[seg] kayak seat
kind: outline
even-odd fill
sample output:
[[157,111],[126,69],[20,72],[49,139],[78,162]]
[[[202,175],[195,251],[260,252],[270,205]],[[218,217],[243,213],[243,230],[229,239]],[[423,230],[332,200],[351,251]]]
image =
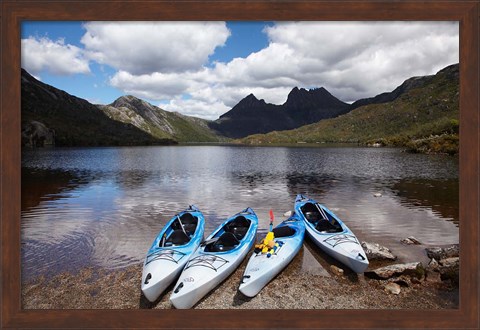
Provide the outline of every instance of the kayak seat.
[[249,227],[235,227],[233,228],[229,228],[229,231],[235,235],[235,236],[238,240],[242,240],[245,236],[248,231]]
[[191,240],[190,239],[181,229],[177,229],[176,231],[175,229],[166,241],[166,243],[171,243],[174,245],[183,245],[189,242]]
[[309,222],[314,223],[320,220],[322,220],[322,218],[319,212],[306,212],[304,213],[306,218]]
[[195,224],[184,224],[184,228],[188,235],[192,235],[194,234],[197,227],[197,225]]
[[234,220],[227,224],[224,228],[225,232],[229,232],[235,235],[236,239],[241,240],[244,238],[250,227],[250,221],[248,220],[243,216],[239,216],[234,219]]
[[[184,228],[188,235],[193,235],[197,226],[198,220],[198,218],[189,213],[185,213],[180,216],[181,223],[182,223]],[[180,222],[177,220],[171,224],[172,229],[177,230],[181,230]]]
[[296,232],[294,229],[288,226],[282,226],[273,229],[274,237],[277,238],[282,237],[286,237],[293,236]]
[[180,218],[182,223],[185,225],[188,224],[196,224],[197,222],[197,217],[194,216],[190,213],[184,213]]
[[323,219],[319,211],[315,205],[311,203],[306,203],[301,207],[301,211],[302,211],[305,217],[310,223],[314,223],[322,219]]
[[343,229],[339,226],[334,225],[329,222],[330,221],[325,220],[321,220],[320,222],[319,220],[315,228],[317,231],[322,232],[330,233],[341,232],[342,230]]
[[240,243],[239,241],[233,233],[229,232],[224,232],[219,238],[218,240],[213,243],[208,245],[205,249],[205,251],[214,252],[221,252],[228,251],[233,249]]

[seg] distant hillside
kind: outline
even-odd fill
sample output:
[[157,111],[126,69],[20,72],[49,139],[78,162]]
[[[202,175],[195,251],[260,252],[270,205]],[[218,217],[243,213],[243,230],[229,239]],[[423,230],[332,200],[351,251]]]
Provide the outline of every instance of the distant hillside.
[[160,139],[164,138],[171,139],[181,142],[217,142],[222,139],[212,131],[208,126],[208,121],[203,119],[183,115],[178,113],[166,111],[147,102],[132,96],[122,96],[109,105],[97,105],[109,118],[125,123],[130,124],[155,137]]
[[276,105],[267,103],[263,100],[258,100],[252,93],[243,99],[229,111],[221,116],[218,120],[208,123],[210,127],[224,135],[233,138],[239,138],[258,133],[267,133],[276,130],[285,130],[295,128],[307,124],[317,122],[322,119],[335,117],[349,111],[349,105],[339,100],[329,93],[326,89],[322,88],[308,90],[295,88],[289,93],[286,103],[282,105]]
[[392,91],[383,93],[371,98],[367,98],[358,100],[353,103],[350,108],[352,110],[364,105],[385,103],[394,101],[396,99],[401,95],[412,89],[419,88],[424,86],[429,83],[434,79],[435,75],[424,76],[414,77],[410,78],[405,81],[399,86]]
[[208,127],[208,121],[203,119],[183,115],[178,113],[166,111],[149,103],[132,96],[123,96],[109,105],[94,105],[85,100],[71,95],[61,90],[38,81],[26,71],[22,69],[21,85],[22,89],[22,125],[24,126],[33,121],[40,122],[50,129],[54,129],[56,145],[63,146],[129,145],[170,144],[180,142],[208,142],[227,141],[226,137],[221,137]]
[[162,144],[171,144],[176,142],[170,138],[160,139],[152,136],[131,125],[112,120],[96,107],[85,100],[71,95],[63,91],[43,83],[34,78],[26,71],[22,69],[21,76],[21,115],[22,125],[34,121],[38,121],[55,130],[56,139],[56,146],[89,146],[112,145],[139,145]]
[[332,119],[321,120],[320,122],[289,131],[273,132],[263,135],[258,134],[244,138],[239,142],[250,144],[273,143],[291,143],[306,142],[310,143],[333,142],[345,142],[405,146],[414,151],[425,152],[441,152],[454,153],[458,152],[459,85],[459,65],[455,64],[447,67],[433,76],[412,78],[406,81],[391,93],[385,93],[370,99],[361,100],[353,103],[357,105],[365,103],[348,113]]

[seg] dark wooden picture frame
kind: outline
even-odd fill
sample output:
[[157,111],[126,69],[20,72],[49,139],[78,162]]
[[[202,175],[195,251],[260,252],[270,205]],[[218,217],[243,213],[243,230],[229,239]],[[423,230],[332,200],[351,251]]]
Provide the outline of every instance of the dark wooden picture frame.
[[[1,4],[1,98],[0,127],[1,267],[1,328],[119,328],[123,327],[146,328],[377,328],[479,328],[479,321],[479,166],[479,0],[439,1],[281,1],[152,1],[88,1],[74,0],[62,1],[4,0]],[[459,308],[454,310],[335,310],[288,310],[276,311],[254,310],[27,310],[21,309],[20,220],[20,164],[21,158],[20,133],[20,28],[22,20],[277,20],[395,20],[460,21],[460,176],[459,180],[460,192],[460,287]]]

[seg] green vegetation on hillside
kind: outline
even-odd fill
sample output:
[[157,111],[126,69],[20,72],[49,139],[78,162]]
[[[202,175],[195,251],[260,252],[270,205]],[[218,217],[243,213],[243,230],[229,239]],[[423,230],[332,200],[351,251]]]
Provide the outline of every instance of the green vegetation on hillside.
[[208,121],[203,119],[188,116],[173,112],[166,111],[147,102],[132,96],[123,96],[110,105],[98,105],[98,108],[106,114],[110,118],[116,121],[132,125],[152,136],[159,139],[170,139],[179,142],[217,142],[225,140],[208,127]]
[[60,146],[90,146],[121,145],[139,145],[176,144],[174,140],[167,138],[155,138],[139,129],[133,125],[115,121],[109,118],[95,106],[84,100],[41,82],[34,78],[24,70],[22,70],[21,83],[21,114],[22,126],[25,127],[33,121],[38,121],[55,132],[55,145]]
[[288,131],[278,131],[265,134],[252,135],[237,141],[248,144],[283,143],[296,143],[300,142],[315,143],[319,142],[334,143],[341,143],[379,144],[387,146],[402,146],[416,152],[442,152],[453,154],[458,152],[459,85],[457,65],[456,69],[450,67],[439,72],[431,81],[420,87],[409,90],[404,93],[394,101],[380,104],[370,104],[357,108],[346,114],[333,119],[329,119]]
[[179,142],[216,142],[225,141],[226,139],[219,136],[214,133],[207,125],[207,121],[203,119],[184,116],[177,113],[168,112],[168,117],[169,121],[176,129],[176,133],[172,137]]

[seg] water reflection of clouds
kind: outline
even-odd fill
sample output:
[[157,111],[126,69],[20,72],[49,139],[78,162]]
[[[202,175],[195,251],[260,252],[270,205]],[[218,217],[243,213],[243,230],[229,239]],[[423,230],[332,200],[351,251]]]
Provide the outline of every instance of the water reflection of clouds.
[[[223,220],[247,207],[252,207],[260,218],[260,229],[268,228],[269,210],[273,208],[277,224],[283,219],[283,212],[292,209],[296,194],[304,193],[329,207],[342,218],[361,240],[398,240],[412,234],[426,243],[439,244],[458,242],[458,229],[439,214],[435,205],[443,205],[442,200],[425,198],[422,206],[409,204],[412,188],[391,187],[402,176],[409,176],[423,166],[431,168],[431,173],[418,175],[435,177],[444,176],[446,167],[451,171],[456,167],[442,159],[403,156],[397,150],[353,148],[292,148],[197,146],[173,147],[105,148],[105,157],[96,149],[79,150],[79,159],[75,159],[75,152],[67,152],[72,159],[65,166],[87,174],[84,184],[73,187],[67,194],[54,191],[51,202],[42,202],[37,209],[31,209],[22,214],[22,240],[30,242],[26,245],[28,258],[34,258],[35,253],[45,259],[61,258],[58,262],[69,263],[68,258],[76,258],[109,268],[122,266],[142,260],[146,251],[167,220],[190,204],[196,204],[206,216],[206,236]],[[85,253],[81,255],[62,254],[62,249],[69,244],[74,253]],[[384,195],[376,199],[372,194],[380,190]],[[83,163],[94,157],[100,158],[94,163]],[[34,267],[34,260],[30,259],[28,265]],[[450,199],[448,191],[442,198]],[[400,196],[396,191],[408,191]]]
[[72,232],[80,232],[84,231],[88,221],[94,216],[94,212],[90,208],[76,207],[58,207],[46,206],[41,203],[37,208],[33,208],[27,213],[22,213],[22,236],[29,239],[40,240],[50,243],[56,243],[69,238]]

